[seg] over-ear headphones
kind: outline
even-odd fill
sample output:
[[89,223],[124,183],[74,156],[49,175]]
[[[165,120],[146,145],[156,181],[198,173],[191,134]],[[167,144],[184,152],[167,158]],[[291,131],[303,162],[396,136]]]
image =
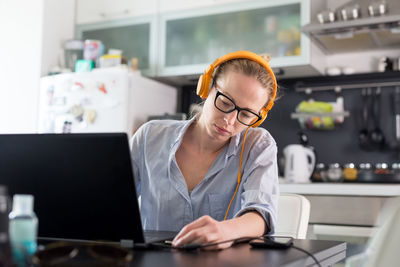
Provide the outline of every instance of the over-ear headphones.
[[270,75],[273,80],[272,96],[267,105],[261,109],[260,114],[262,119],[250,127],[259,127],[266,118],[269,110],[273,107],[277,89],[277,85],[276,78],[268,62],[262,57],[252,52],[248,51],[237,51],[225,55],[215,60],[206,70],[200,77],[198,81],[197,88],[197,95],[204,99],[208,97],[209,92],[213,77],[214,72],[217,66],[227,61],[234,59],[248,59],[256,62],[263,66]]

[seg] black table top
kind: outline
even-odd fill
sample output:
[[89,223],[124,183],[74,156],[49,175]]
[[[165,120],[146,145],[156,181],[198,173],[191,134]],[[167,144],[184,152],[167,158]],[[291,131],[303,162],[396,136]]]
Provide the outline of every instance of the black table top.
[[[198,267],[210,267],[214,266],[219,267],[250,266],[254,267],[261,266],[317,266],[315,262],[310,256],[303,252],[294,248],[284,249],[253,249],[247,244],[240,244],[221,251],[178,251],[162,250],[148,251],[134,250],[133,259],[130,266],[150,267],[155,266],[174,266],[179,267],[183,266]],[[311,240],[294,240],[294,246],[304,249],[311,253],[315,256],[322,266],[330,266],[346,257],[346,243],[339,241]]]

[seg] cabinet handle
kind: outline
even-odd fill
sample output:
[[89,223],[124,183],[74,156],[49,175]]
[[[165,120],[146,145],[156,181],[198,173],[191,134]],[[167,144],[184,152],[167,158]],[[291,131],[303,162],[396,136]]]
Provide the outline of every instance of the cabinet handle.
[[125,10],[114,12],[106,12],[108,13],[102,12],[98,14],[103,18],[109,18],[116,17],[120,15],[126,15],[130,14],[130,10],[129,9],[125,9]]

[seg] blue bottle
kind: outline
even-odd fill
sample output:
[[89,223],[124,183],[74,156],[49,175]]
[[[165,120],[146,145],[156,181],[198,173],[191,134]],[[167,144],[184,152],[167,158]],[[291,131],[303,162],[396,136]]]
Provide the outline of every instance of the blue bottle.
[[38,220],[33,210],[34,197],[31,195],[14,195],[13,200],[13,208],[9,216],[9,237],[14,261],[18,267],[25,267],[30,260],[30,257],[36,252],[37,246],[37,238]]

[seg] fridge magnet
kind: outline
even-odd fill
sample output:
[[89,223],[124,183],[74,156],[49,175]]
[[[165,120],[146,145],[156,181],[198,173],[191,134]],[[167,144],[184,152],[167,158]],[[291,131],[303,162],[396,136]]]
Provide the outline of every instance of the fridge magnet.
[[97,116],[97,114],[96,110],[92,109],[87,109],[89,110],[85,110],[84,115],[84,120],[89,123],[92,124],[93,124]]
[[[70,131],[73,127],[73,122],[72,124],[73,118],[70,114],[63,114],[55,117],[54,122],[54,132],[57,133],[65,133],[63,132],[69,129]],[[67,123],[64,122],[69,122]]]
[[62,133],[71,133],[72,123],[71,121],[64,121],[62,131]]
[[107,92],[106,88],[105,90],[105,86],[106,85],[102,84],[99,86],[99,90],[104,93],[106,94]]
[[73,81],[72,87],[71,85],[70,91],[77,91],[82,90],[86,87],[83,84],[83,83],[76,81],[74,83]]
[[48,100],[48,105],[51,106],[54,104],[54,85],[52,85],[48,87],[46,91],[47,96]]
[[72,114],[74,116],[76,120],[81,121],[83,120],[84,109],[83,108],[81,105],[74,105],[70,108],[69,113]]

